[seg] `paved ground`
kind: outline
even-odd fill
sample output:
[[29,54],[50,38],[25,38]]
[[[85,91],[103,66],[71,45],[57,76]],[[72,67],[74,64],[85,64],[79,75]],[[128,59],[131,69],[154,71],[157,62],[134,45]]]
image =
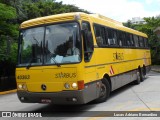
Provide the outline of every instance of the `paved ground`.
[[[110,97],[106,102],[100,104],[96,104],[90,103],[85,105],[77,106],[59,106],[40,104],[25,104],[20,103],[17,97],[16,93],[8,94],[4,95],[0,95],[0,111],[26,111],[35,112],[42,111],[47,112],[45,111],[50,111],[50,114],[47,114],[52,116],[54,115],[52,114],[60,116],[58,117],[48,118],[44,118],[48,120],[61,119],[67,119],[69,120],[74,119],[83,120],[81,119],[88,120],[99,120],[107,119],[107,117],[103,117],[103,115],[98,112],[96,112],[92,115],[88,117],[78,117],[79,116],[85,116],[85,112],[78,113],[78,114],[73,112],[71,113],[66,113],[61,111],[69,111],[67,110],[76,111],[91,111],[92,114],[92,111],[160,111],[160,73],[152,72],[151,71],[147,79],[139,85],[130,85],[124,86],[124,87],[113,92]],[[124,118],[108,117],[108,119],[116,119],[120,120],[129,119],[141,119],[148,120],[152,119],[151,117],[145,118],[139,117],[141,118]],[[69,116],[67,115],[72,116],[78,116],[76,117],[63,117],[65,116]],[[160,118],[153,118],[158,120]],[[92,116],[96,116],[97,117],[92,117]],[[55,114],[53,113],[58,112]],[[4,118],[7,119],[9,118]]]
[[151,68],[151,70],[156,72],[160,72],[160,65],[153,65]]

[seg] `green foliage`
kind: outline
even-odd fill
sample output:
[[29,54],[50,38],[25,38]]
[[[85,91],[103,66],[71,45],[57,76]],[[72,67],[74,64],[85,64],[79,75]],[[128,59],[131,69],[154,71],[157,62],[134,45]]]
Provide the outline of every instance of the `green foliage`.
[[1,17],[0,22],[0,35],[6,35],[15,36],[17,35],[17,31],[15,31],[15,29],[17,26],[11,22],[11,20],[16,18],[16,10],[14,8],[1,3],[0,4],[0,11],[1,9],[0,14],[0,19]]
[[[17,43],[18,37],[18,28],[19,24],[26,20],[44,16],[57,14],[71,12],[84,12],[88,13],[88,12],[73,5],[66,5],[61,2],[55,2],[55,0],[0,0],[0,61],[9,60],[13,61],[15,64],[17,60],[17,51],[18,47]],[[10,46],[8,46],[8,43],[10,39]],[[7,50],[9,49],[10,51]]]
[[27,19],[31,19],[33,18],[45,16],[57,14],[63,13],[74,12],[87,12],[87,11],[80,9],[77,7],[73,5],[65,5],[61,3],[63,2],[54,2],[51,0],[49,0],[45,2],[41,0],[38,1],[34,3],[34,4],[30,2],[26,3],[25,2],[23,7],[22,7],[25,13],[26,13],[26,17]]
[[0,3],[0,19],[1,17],[0,22],[0,61],[7,60],[11,57],[7,54],[7,49],[9,48],[7,43],[7,39],[8,41],[10,37],[14,43],[15,42],[14,39],[18,37],[18,25],[14,24],[12,21],[17,17],[16,14],[16,9],[8,5]]

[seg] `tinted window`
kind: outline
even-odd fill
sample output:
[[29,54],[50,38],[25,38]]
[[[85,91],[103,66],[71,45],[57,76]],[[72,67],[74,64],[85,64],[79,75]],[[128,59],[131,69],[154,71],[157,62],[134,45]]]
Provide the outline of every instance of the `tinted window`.
[[98,25],[94,25],[94,27],[96,38],[97,44],[98,46],[102,46],[107,45],[106,40],[106,36],[105,27]]
[[139,37],[139,43],[140,47],[144,47],[144,42],[142,37]]
[[131,46],[131,43],[129,33],[126,33],[126,46]]
[[119,31],[117,33],[117,41],[119,46],[122,46],[122,38],[123,40],[122,36],[122,32],[120,31]]
[[108,45],[113,46],[117,45],[117,35],[115,30],[109,28],[107,29],[108,35]]
[[135,46],[135,47],[139,47],[138,38],[138,37],[139,36],[133,35]]
[[149,47],[148,44],[148,39],[147,38],[143,38],[144,40],[144,45],[147,49]]
[[134,46],[134,42],[133,35],[131,34],[129,35],[130,39],[130,41],[132,48]]

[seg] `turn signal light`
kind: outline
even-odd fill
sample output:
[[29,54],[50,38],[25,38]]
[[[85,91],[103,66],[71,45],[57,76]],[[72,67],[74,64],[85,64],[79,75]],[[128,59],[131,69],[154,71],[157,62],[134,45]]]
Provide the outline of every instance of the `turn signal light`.
[[84,80],[79,81],[77,82],[78,84],[78,90],[80,90],[84,89]]

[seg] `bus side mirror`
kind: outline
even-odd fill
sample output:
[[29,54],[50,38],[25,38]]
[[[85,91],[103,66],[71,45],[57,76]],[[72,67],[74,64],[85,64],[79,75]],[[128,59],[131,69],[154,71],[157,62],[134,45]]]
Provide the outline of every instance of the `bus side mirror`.
[[82,30],[83,41],[84,49],[84,58],[85,62],[89,62],[91,58],[93,51],[93,39],[91,37],[93,36],[88,35],[88,31],[86,30]]

